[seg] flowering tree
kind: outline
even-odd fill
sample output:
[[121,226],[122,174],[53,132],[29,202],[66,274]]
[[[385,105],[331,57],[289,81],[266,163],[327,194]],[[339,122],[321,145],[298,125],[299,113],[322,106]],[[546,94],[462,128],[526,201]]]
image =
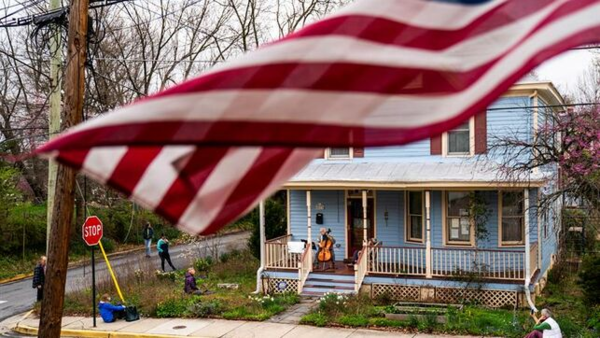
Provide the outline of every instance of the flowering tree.
[[548,180],[558,182],[554,189],[543,195],[540,201],[540,207],[546,208],[552,205],[554,201],[564,196],[568,196],[580,199],[588,206],[596,211],[600,211],[600,108],[595,106],[577,110],[567,109],[558,113],[551,109],[540,109],[538,113],[539,119],[537,131],[529,137],[525,137],[520,133],[493,139],[490,153],[496,155],[500,154],[503,164],[501,171],[503,175],[518,180],[522,180],[537,171],[546,176]]

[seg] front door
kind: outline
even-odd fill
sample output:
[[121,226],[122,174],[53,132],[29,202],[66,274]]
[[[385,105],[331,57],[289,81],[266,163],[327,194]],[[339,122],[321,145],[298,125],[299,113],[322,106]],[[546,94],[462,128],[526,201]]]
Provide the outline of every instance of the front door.
[[[348,257],[352,258],[355,251],[362,248],[364,238],[363,221],[363,216],[362,199],[358,198],[348,198],[347,203],[347,227],[349,244],[348,245]],[[367,235],[369,239],[374,237],[374,216],[373,212],[374,208],[374,198],[367,198]]]

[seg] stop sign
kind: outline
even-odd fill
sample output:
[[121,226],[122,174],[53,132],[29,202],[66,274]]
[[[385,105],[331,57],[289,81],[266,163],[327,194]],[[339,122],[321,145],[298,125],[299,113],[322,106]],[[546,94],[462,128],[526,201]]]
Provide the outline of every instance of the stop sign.
[[97,245],[103,236],[103,226],[101,220],[96,216],[91,216],[87,218],[82,227],[82,237],[88,246],[92,246]]

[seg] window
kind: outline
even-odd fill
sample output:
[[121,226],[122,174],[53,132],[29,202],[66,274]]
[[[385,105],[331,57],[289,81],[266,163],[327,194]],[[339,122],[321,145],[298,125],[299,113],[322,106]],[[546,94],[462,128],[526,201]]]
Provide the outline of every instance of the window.
[[351,148],[347,147],[343,147],[345,148],[328,148],[327,154],[327,158],[330,159],[351,159],[352,157],[352,153]]
[[522,191],[505,191],[501,193],[501,238],[502,244],[523,244],[524,240],[524,195]]
[[447,133],[447,155],[469,155],[471,147],[470,128],[470,121],[467,122],[452,130]]
[[471,218],[469,214],[469,192],[447,192],[446,199],[447,197],[446,224],[446,238],[448,244],[471,244],[472,240],[472,225]]
[[423,218],[423,191],[408,191],[407,194],[407,241],[423,242],[423,224],[424,226]]
[[547,207],[542,214],[542,220],[541,220],[543,228],[543,235],[544,239],[547,239],[548,237],[548,223],[550,210],[549,207]]

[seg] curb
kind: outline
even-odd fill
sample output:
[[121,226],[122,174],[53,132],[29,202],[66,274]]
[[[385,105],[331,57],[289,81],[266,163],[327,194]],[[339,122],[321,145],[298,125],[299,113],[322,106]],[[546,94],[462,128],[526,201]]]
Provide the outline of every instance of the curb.
[[0,285],[9,283],[17,281],[28,278],[33,276],[33,273],[29,273],[27,274],[20,274],[13,277],[1,280],[0,281]]
[[[34,273],[29,273],[27,274],[20,274],[10,278],[2,280],[0,280],[0,285],[6,284],[19,281],[25,279],[32,277]],[[145,250],[145,246],[140,248],[137,248],[119,252],[111,253],[106,256],[110,257],[117,257],[121,255],[125,255],[131,253]],[[85,265],[86,259],[74,262],[70,265],[69,265],[67,269],[77,268]],[[235,230],[223,234],[223,236],[232,235],[244,232],[249,232],[249,230]],[[204,236],[201,240],[210,240],[217,235],[211,234],[213,235]],[[151,247],[156,248],[155,244]]]
[[[172,335],[152,334],[128,332],[104,331],[81,330],[65,329],[61,329],[61,336],[71,337],[92,338],[141,338],[145,337],[154,338],[180,338],[186,336],[176,335]],[[16,324],[16,325],[12,330],[18,333],[33,336],[38,336],[38,328],[25,325]],[[199,338],[211,338],[209,337],[196,337]]]

